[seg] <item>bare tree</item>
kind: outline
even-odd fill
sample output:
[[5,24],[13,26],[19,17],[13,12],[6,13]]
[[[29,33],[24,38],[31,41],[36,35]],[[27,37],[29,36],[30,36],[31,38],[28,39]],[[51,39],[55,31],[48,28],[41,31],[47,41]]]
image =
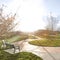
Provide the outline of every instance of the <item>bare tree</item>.
[[47,20],[47,24],[46,29],[51,31],[55,31],[57,27],[57,25],[59,21],[57,18],[58,17],[53,17],[51,13],[50,15],[47,19],[46,22]]
[[3,7],[0,7],[0,37],[5,36],[3,35],[7,35],[7,33],[11,32],[13,29],[17,24],[16,22],[16,24],[14,23],[16,14],[15,13],[12,17],[12,15],[7,15],[5,17],[3,11],[4,13],[4,7],[3,9],[4,5]]

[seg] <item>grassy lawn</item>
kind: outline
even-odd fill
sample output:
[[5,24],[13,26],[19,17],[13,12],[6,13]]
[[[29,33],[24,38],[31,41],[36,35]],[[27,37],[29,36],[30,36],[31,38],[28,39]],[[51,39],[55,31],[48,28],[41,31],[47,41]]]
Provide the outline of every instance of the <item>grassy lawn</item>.
[[[2,51],[5,49],[1,49],[2,41],[0,39],[0,60],[43,60],[43,59],[37,56],[36,55],[29,52],[22,52],[15,54],[10,54],[6,52]],[[12,42],[13,42],[25,39],[25,37],[15,36],[13,37],[5,40],[11,43]]]
[[29,52],[22,52],[15,54],[10,54],[6,52],[2,51],[0,51],[0,60],[43,60],[43,59],[37,56],[36,55]]
[[[7,39],[3,39],[6,41],[10,43],[16,42],[19,41],[24,40],[28,37],[24,36],[20,36],[16,35],[18,36],[14,36],[10,38]],[[0,40],[0,47],[1,49],[2,41],[2,40]]]
[[29,39],[38,39],[34,36],[31,36],[30,34]]
[[11,38],[6,39],[6,41],[10,42],[14,42],[23,40],[27,39],[27,36],[14,36]]
[[[18,41],[19,38],[20,40],[20,36],[15,36],[13,37],[12,37],[8,39],[3,39],[6,41],[10,43],[13,42]],[[0,40],[0,47],[1,49],[2,41],[2,40]]]
[[19,41],[17,40],[20,39],[20,36],[16,36],[6,39],[6,41],[11,42]]
[[30,41],[29,43],[34,45],[41,46],[52,47],[60,47],[60,40],[50,40],[44,39],[46,40],[38,40]]

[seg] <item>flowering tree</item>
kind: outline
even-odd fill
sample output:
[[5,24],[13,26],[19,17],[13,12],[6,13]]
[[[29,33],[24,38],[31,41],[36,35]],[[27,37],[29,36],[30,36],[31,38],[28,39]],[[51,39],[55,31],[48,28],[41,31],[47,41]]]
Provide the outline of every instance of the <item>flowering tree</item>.
[[5,6],[1,7],[0,8],[0,37],[7,35],[9,32],[13,31],[13,30],[17,24],[16,22],[16,24],[14,23],[16,14],[15,13],[12,17],[12,15],[8,15],[4,16],[4,12],[3,14],[4,10],[3,7]]

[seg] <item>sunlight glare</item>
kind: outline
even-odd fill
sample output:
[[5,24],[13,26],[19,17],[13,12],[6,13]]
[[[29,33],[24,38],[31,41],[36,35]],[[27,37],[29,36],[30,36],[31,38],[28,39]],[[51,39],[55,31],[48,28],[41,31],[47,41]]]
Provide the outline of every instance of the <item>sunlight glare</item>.
[[[10,10],[10,11],[12,11],[12,13],[17,13],[17,15],[19,16],[17,19],[16,22],[18,22],[19,21],[19,25],[14,29],[19,31],[23,31],[23,32],[32,32],[32,31],[38,30],[38,29],[43,29],[45,25],[44,25],[43,16],[45,16],[46,13],[46,9],[45,10],[44,1],[43,0],[14,0],[8,4],[8,9],[7,9],[8,11],[6,13]],[[8,9],[9,9],[9,10]]]
[[39,29],[43,29],[44,25],[44,21],[43,23],[42,18],[44,16],[45,12],[45,8],[43,4],[43,0],[24,0],[22,5],[20,9],[18,14],[19,14],[21,20],[20,23],[20,27],[19,27],[21,31],[27,32],[31,32]]

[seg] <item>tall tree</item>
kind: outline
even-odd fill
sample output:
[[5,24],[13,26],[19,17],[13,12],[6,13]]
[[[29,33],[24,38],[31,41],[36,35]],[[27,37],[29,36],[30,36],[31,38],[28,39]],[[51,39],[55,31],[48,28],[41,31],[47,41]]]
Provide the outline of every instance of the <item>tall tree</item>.
[[59,21],[57,17],[53,17],[51,13],[50,15],[47,19],[46,22],[47,20],[47,24],[46,29],[49,30],[53,31],[56,30],[57,26],[57,25]]
[[4,16],[4,8],[2,8],[5,6],[0,7],[0,37],[5,36],[3,35],[7,35],[7,33],[11,32],[13,29],[17,24],[16,22],[16,24],[14,23],[16,14],[12,15],[8,15]]

